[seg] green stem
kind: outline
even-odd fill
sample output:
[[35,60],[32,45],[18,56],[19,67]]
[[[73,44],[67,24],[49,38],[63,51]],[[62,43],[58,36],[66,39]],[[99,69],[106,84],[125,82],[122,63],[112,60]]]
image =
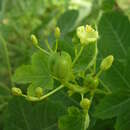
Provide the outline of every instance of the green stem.
[[40,100],[42,100],[55,93],[65,87],[63,86],[65,85],[61,85],[55,89],[47,94],[40,98]]
[[[96,46],[95,50],[96,48],[95,53],[93,58],[87,67],[86,70],[89,69],[93,64],[94,66],[94,68],[93,69],[95,74],[96,70],[96,60],[98,52],[97,46],[97,42],[96,45]],[[84,125],[84,129],[82,130],[86,130],[88,128],[89,124],[88,122],[88,126],[86,125],[87,121],[88,119],[89,121],[89,117],[88,112],[86,112]],[[94,97],[96,91],[95,90],[91,92],[90,100],[91,102],[91,104]],[[96,21],[96,23],[97,25],[99,21],[102,15],[102,14],[101,10]],[[100,70],[97,75],[98,78],[100,76],[102,72]]]
[[[84,126],[83,125],[83,130],[87,130],[87,129],[89,126],[90,121],[89,114],[88,115],[89,108],[87,111],[84,111],[85,115]],[[91,92],[90,101],[91,104],[90,103],[89,109],[90,107],[92,103],[93,97],[94,99],[95,90]]]
[[85,115],[84,125],[83,130],[87,130],[87,129],[89,126],[90,121],[88,112],[86,112]]
[[78,53],[73,61],[72,65],[74,65],[78,59],[81,55],[83,51],[84,47],[83,45],[80,49],[79,53]]
[[112,93],[108,86],[104,84],[102,80],[100,78],[99,80],[102,85],[106,90],[109,94]]
[[85,70],[87,71],[90,67],[94,65],[94,73],[96,70],[96,61],[98,53],[97,42],[95,44],[95,49],[93,57],[89,64],[87,66]]
[[97,72],[96,77],[98,77],[99,78],[103,71],[100,69],[98,73]]
[[56,43],[55,52],[57,52],[58,46],[58,39],[56,39]]
[[66,84],[65,82],[65,86],[69,88],[71,90],[78,93],[83,94],[84,94],[89,91],[88,88],[82,87],[81,87],[78,85],[67,82]]
[[4,49],[6,61],[7,63],[8,71],[11,84],[11,86],[14,86],[14,84],[12,80],[12,76],[11,67],[9,56],[7,46],[7,44],[5,40],[1,34],[0,37],[1,42],[2,41]]
[[50,92],[45,95],[43,95],[43,96],[39,98],[35,97],[29,97],[25,95],[22,96],[26,98],[30,101],[39,101],[43,100],[48,97],[52,95],[63,88],[64,88],[64,85],[60,85],[60,86]]
[[54,52],[53,51],[50,46],[47,39],[46,41],[45,39],[45,43],[47,47],[50,52]]
[[95,90],[91,92],[90,100],[91,104],[94,97],[95,91]]
[[75,56],[77,56],[77,46],[75,46]]
[[39,50],[47,54],[48,55],[49,55],[51,54],[39,46],[36,46]]
[[99,89],[97,89],[96,88],[95,93],[99,94],[103,94],[107,95],[111,93],[107,91],[107,92],[103,90]]
[[85,99],[84,98],[84,94],[82,92],[81,96],[81,100]]
[[6,13],[5,12],[7,1],[8,0],[4,0],[3,2],[2,0],[2,7],[1,5],[2,9],[2,14]]

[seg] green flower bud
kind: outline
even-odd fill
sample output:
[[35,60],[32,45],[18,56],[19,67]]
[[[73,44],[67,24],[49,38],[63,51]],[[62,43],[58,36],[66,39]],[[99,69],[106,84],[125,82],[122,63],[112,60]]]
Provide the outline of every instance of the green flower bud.
[[20,88],[12,87],[12,94],[16,96],[21,96],[22,94],[22,92]]
[[61,28],[57,27],[55,29],[55,35],[56,39],[59,39],[61,34],[60,29]]
[[32,42],[34,45],[35,46],[39,45],[38,44],[38,41],[35,35],[32,34],[31,37]]
[[100,69],[104,71],[110,68],[111,67],[114,60],[114,57],[111,55],[107,56],[106,59],[105,57],[101,63],[100,68]]
[[99,84],[99,79],[96,77],[90,76],[92,75],[87,75],[86,79],[84,81],[84,85],[90,89],[90,90],[95,89],[96,89]]
[[39,87],[38,86],[35,90],[35,93],[38,98],[40,98],[43,94],[43,88]]
[[77,30],[77,35],[80,40],[81,44],[86,44],[91,43],[97,41],[97,40],[99,36],[97,31],[93,29],[90,25],[86,25],[86,27],[82,26],[78,27]]
[[89,108],[91,104],[91,101],[87,98],[83,98],[85,99],[81,100],[80,105],[86,112]]

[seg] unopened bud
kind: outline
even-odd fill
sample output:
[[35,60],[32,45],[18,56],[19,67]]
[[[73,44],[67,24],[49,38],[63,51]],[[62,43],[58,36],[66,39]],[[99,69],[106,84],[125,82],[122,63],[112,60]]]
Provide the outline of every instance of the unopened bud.
[[43,88],[39,87],[38,86],[35,90],[35,93],[38,98],[40,98],[43,94]]
[[91,102],[88,98],[83,98],[85,99],[81,100],[80,105],[83,109],[87,111],[89,109]]
[[61,34],[60,29],[61,28],[57,27],[55,29],[55,36],[58,40],[59,39]]
[[32,34],[31,37],[32,42],[34,45],[35,46],[39,45],[38,44],[38,41],[35,35]]
[[111,55],[107,56],[104,60],[103,58],[103,61],[101,62],[100,69],[104,71],[110,68],[111,67],[114,60],[114,57]]
[[12,87],[12,94],[16,96],[21,96],[22,94],[22,92],[20,88]]

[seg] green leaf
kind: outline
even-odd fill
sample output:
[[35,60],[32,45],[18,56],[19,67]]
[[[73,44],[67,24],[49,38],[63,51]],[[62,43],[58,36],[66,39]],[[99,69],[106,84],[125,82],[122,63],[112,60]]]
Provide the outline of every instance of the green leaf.
[[120,110],[120,108],[127,104],[128,99],[129,101],[130,96],[130,92],[126,91],[119,91],[121,92],[117,92],[105,97],[103,100],[101,100],[100,104],[96,106],[96,110],[94,114],[96,117],[103,119],[107,119],[117,116]]
[[114,128],[115,120],[113,119],[102,120],[98,119],[99,120],[92,118],[91,119],[90,125],[88,130],[114,130]]
[[69,107],[68,110],[68,114],[63,116],[59,119],[59,129],[62,130],[81,130],[83,123],[83,116],[79,109],[75,107]]
[[4,97],[2,98],[6,97],[5,98],[9,96],[10,96],[10,89],[8,88],[9,87],[1,84],[0,85],[0,98]]
[[40,53],[37,53],[33,54],[32,59],[32,65],[24,65],[18,68],[15,73],[13,77],[14,82],[19,83],[24,83],[22,84],[28,83],[32,83],[32,85],[38,87],[42,87],[46,89],[52,89],[53,87],[53,80],[50,75],[50,72],[48,66],[48,56],[44,54],[39,52]]
[[59,48],[63,51],[64,51],[68,52],[71,56],[73,58],[75,56],[74,51],[74,44],[73,44],[71,39],[67,37],[62,38],[64,39],[59,40]]
[[67,11],[63,14],[61,15],[58,21],[58,25],[60,28],[62,33],[64,34],[70,32],[74,29],[76,22],[76,20],[78,17],[79,12],[76,10],[69,10]]
[[116,0],[117,3],[119,7],[123,10],[126,15],[128,15],[128,16],[130,20],[130,1],[128,0]]
[[32,96],[35,97],[36,96],[35,92],[36,86],[34,86],[31,84],[27,89],[27,94],[28,96]]
[[20,67],[16,69],[15,74],[13,76],[13,81],[15,82],[24,84],[29,83],[32,81],[33,77],[30,77],[34,75],[33,73],[32,66],[30,65],[24,65],[20,66]]
[[0,84],[0,112],[4,112],[3,111],[7,105],[8,103],[9,98],[10,100],[11,95],[10,90],[7,86]]
[[[102,79],[105,84],[110,87],[112,91],[117,91],[121,89],[122,88],[130,88],[130,79],[129,81],[130,74],[126,74],[130,70],[125,70],[128,63],[129,53],[128,54],[130,39],[129,35],[130,33],[130,23],[128,19],[123,13],[117,12],[112,12],[108,13],[104,13],[100,20],[98,27],[99,31],[99,34],[100,38],[98,43],[99,49],[100,58],[102,59],[108,55],[112,54],[113,55],[115,60],[113,65],[111,66],[113,67],[102,75]],[[120,24],[117,24],[117,21],[120,21]]]
[[81,55],[77,61],[74,67],[76,68],[74,68],[76,72],[81,71],[83,71],[87,69],[91,66],[92,66],[96,58],[97,54],[97,48],[95,47],[97,47],[95,43],[94,43],[87,45],[84,49]]
[[110,1],[106,0],[102,0],[101,3],[101,8],[105,11],[111,11],[114,6],[115,2],[115,0],[108,0]]
[[24,99],[20,97],[13,97],[10,101],[8,105],[8,108],[5,115],[5,126],[4,130],[58,130],[57,125],[57,121],[59,116],[64,114],[64,111],[65,109],[62,103],[52,100],[47,100],[42,102],[34,103],[29,102]]
[[[97,107],[96,110],[95,115],[100,118],[103,119],[111,118],[117,116],[117,120],[119,120],[119,118],[124,118],[119,116],[121,111],[123,107],[128,105],[128,100],[130,100],[130,72],[129,68],[130,62],[130,46],[129,48],[130,38],[129,36],[130,32],[130,23],[128,19],[123,13],[117,12],[111,12],[109,13],[104,13],[100,20],[98,28],[99,28],[99,33],[100,37],[99,44],[99,52],[101,53],[100,57],[102,58],[105,57],[110,54],[114,55],[115,59],[114,64],[113,64],[111,69],[104,73],[101,80],[103,81],[105,85],[109,86],[113,93],[113,94],[108,96],[103,99]],[[116,23],[118,22],[116,21],[120,21],[120,25]],[[124,128],[126,127],[128,126],[124,126]]]
[[130,98],[127,102],[127,104],[124,104],[124,105],[120,111],[117,119],[115,129],[118,130],[129,130],[130,128]]

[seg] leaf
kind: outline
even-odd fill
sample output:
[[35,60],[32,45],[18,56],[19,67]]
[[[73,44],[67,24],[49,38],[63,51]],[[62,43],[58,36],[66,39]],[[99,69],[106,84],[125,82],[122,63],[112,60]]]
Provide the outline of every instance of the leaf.
[[36,96],[35,92],[36,86],[34,86],[31,84],[27,89],[27,95],[35,97]]
[[64,114],[64,107],[61,102],[59,102],[52,100],[47,100],[42,102],[34,103],[29,102],[24,99],[20,97],[13,97],[10,101],[8,107],[8,108],[5,115],[5,126],[4,130],[58,130],[57,125],[58,116]]
[[0,98],[4,98],[5,96],[5,98],[10,96],[10,89],[8,88],[9,87],[1,84],[0,85]]
[[30,76],[33,76],[33,72],[32,67],[31,65],[22,65],[21,67],[17,68],[14,75],[13,76],[14,83],[15,82],[24,84],[29,83],[32,81],[33,77]]
[[81,55],[78,59],[74,67],[76,68],[74,68],[76,72],[81,71],[83,71],[87,69],[91,66],[92,66],[92,65],[96,58],[97,54],[96,44],[94,43],[87,45],[84,49]]
[[[104,13],[100,20],[98,27],[99,31],[99,34],[100,38],[98,42],[99,48],[99,52],[101,59],[102,59],[108,55],[112,54],[114,57],[114,64],[113,64],[111,69],[106,72],[102,75],[102,79],[105,84],[110,87],[112,91],[118,91],[122,88],[130,88],[130,79],[129,81],[130,74],[125,74],[128,73],[128,70],[125,70],[126,67],[128,63],[129,53],[128,54],[130,38],[129,36],[130,32],[130,23],[127,17],[123,14],[119,12],[111,12],[109,13]],[[120,21],[120,24],[117,24],[117,20]]]
[[62,33],[64,34],[70,32],[74,29],[76,22],[76,20],[78,17],[79,12],[76,10],[69,10],[67,11],[63,14],[61,15],[58,21],[58,25],[60,28]]
[[63,51],[64,51],[68,52],[71,56],[73,59],[75,55],[74,52],[74,44],[73,44],[71,39],[67,37],[65,37],[59,41],[59,48]]
[[83,117],[79,109],[75,107],[69,107],[68,110],[68,115],[66,115],[62,116],[59,120],[59,129],[62,130],[81,130],[83,123]]
[[[115,59],[114,64],[113,64],[111,69],[103,74],[102,79],[102,80],[106,85],[110,87],[113,93],[113,94],[108,96],[103,99],[97,107],[95,114],[98,118],[104,119],[111,118],[117,116],[117,120],[118,120],[122,117],[119,116],[121,111],[123,107],[128,105],[128,101],[130,98],[130,75],[129,71],[130,57],[130,49],[129,45],[130,41],[129,32],[130,34],[130,23],[128,19],[123,13],[117,12],[111,12],[109,13],[105,13],[100,20],[99,25],[99,33],[100,37],[99,44],[99,52],[101,53],[100,57],[104,57],[110,54],[114,55]],[[120,21],[120,26],[118,23],[117,25],[117,20]]]
[[0,112],[4,112],[3,111],[7,105],[8,103],[9,98],[10,100],[11,95],[10,90],[7,86],[0,84]]
[[128,0],[116,0],[117,3],[119,7],[123,10],[126,15],[128,15],[128,16],[130,20],[130,1]]
[[114,6],[115,2],[115,0],[108,0],[110,1],[106,0],[102,0],[101,4],[101,8],[105,11],[111,11]]
[[102,99],[100,103],[97,107],[96,105],[96,110],[94,114],[96,117],[103,119],[107,119],[117,116],[120,110],[120,108],[127,104],[127,102],[130,98],[130,92],[125,91],[121,92],[123,91],[119,92],[117,92],[105,97],[103,100]]
[[53,87],[53,80],[50,75],[50,72],[48,66],[48,56],[42,53],[35,53],[32,57],[32,65],[24,65],[18,68],[15,73],[13,77],[13,80],[17,83],[24,83],[22,84],[28,83],[32,83],[32,85],[38,87],[42,87],[46,89],[52,89]]
[[91,118],[91,120],[90,125],[88,130],[114,130],[115,119],[99,120],[100,119],[97,120],[93,118]]
[[117,119],[115,129],[118,130],[129,130],[130,128],[130,98],[127,102],[127,104],[124,104],[124,105],[120,111]]

